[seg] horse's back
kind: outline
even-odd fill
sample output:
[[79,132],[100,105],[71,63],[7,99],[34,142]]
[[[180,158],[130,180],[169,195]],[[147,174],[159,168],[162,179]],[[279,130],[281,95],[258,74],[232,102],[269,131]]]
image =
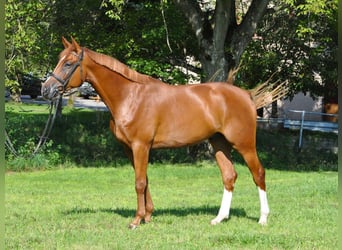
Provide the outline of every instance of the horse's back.
[[206,109],[204,111],[218,115],[217,119],[235,119],[241,117],[242,113],[247,119],[255,119],[256,109],[253,101],[249,92],[231,84],[220,82],[216,82],[214,83],[206,83],[195,85],[191,85],[187,92],[189,92],[184,96],[194,102],[197,102],[198,107]]

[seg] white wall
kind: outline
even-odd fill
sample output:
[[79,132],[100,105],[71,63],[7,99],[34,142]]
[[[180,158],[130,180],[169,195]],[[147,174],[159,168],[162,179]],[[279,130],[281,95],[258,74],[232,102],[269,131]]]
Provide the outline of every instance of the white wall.
[[[292,110],[303,110],[313,112],[323,112],[323,99],[324,98],[320,97],[315,100],[311,98],[309,93],[308,92],[305,96],[304,93],[300,92],[301,93],[296,94],[292,100],[287,99],[283,100],[279,100],[277,101],[278,105],[278,117],[284,119],[285,115],[291,117],[289,118],[295,119],[300,118],[300,115],[289,112],[287,111]],[[321,121],[323,116],[319,115],[312,115],[306,114],[306,119],[308,119],[316,121]],[[269,118],[271,115],[271,105],[268,105],[268,106],[264,108],[264,113],[263,118]]]

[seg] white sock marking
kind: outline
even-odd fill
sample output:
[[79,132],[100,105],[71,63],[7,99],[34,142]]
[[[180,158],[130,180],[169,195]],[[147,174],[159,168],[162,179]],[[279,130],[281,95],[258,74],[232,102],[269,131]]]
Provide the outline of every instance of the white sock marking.
[[266,192],[258,187],[260,203],[260,210],[261,216],[260,214],[259,224],[264,225],[268,224],[267,223],[267,217],[270,211],[269,209]]
[[221,205],[217,216],[211,222],[212,226],[213,225],[220,223],[223,219],[228,218],[231,204],[232,198],[232,192],[227,190],[224,187],[224,190]]

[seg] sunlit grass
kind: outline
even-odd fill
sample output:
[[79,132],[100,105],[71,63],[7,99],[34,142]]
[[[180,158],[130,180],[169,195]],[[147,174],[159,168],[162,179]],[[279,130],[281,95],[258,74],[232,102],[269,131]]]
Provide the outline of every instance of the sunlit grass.
[[272,170],[267,170],[268,195],[271,212],[268,226],[262,228],[257,222],[259,215],[259,205],[258,194],[248,169],[242,165],[235,166],[239,175],[234,193],[230,219],[216,226],[211,226],[209,222],[216,214],[219,208],[223,188],[218,168],[214,165],[206,164],[195,166],[154,164],[149,169],[149,179],[155,210],[152,223],[140,226],[136,231],[127,230],[127,226],[135,214],[136,200],[134,185],[134,173],[130,166],[115,168],[74,168],[25,173],[7,173],[6,178],[6,249],[334,249],[337,245],[337,172],[315,172],[303,173]]

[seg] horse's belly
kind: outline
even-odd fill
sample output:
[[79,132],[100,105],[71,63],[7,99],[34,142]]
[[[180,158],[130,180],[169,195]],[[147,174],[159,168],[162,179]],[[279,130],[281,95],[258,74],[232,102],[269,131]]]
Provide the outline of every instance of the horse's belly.
[[193,121],[186,124],[182,124],[178,126],[175,124],[172,126],[167,126],[166,128],[162,128],[158,129],[153,140],[152,147],[155,148],[165,148],[180,147],[195,144],[204,140],[208,138],[214,134],[218,130],[216,128],[207,124],[203,122],[195,122]]
[[211,136],[206,136],[208,137],[196,137],[178,138],[174,137],[170,138],[166,138],[162,140],[158,140],[158,138],[155,139],[152,144],[152,148],[174,148],[186,146],[195,144],[200,142],[206,139]]

